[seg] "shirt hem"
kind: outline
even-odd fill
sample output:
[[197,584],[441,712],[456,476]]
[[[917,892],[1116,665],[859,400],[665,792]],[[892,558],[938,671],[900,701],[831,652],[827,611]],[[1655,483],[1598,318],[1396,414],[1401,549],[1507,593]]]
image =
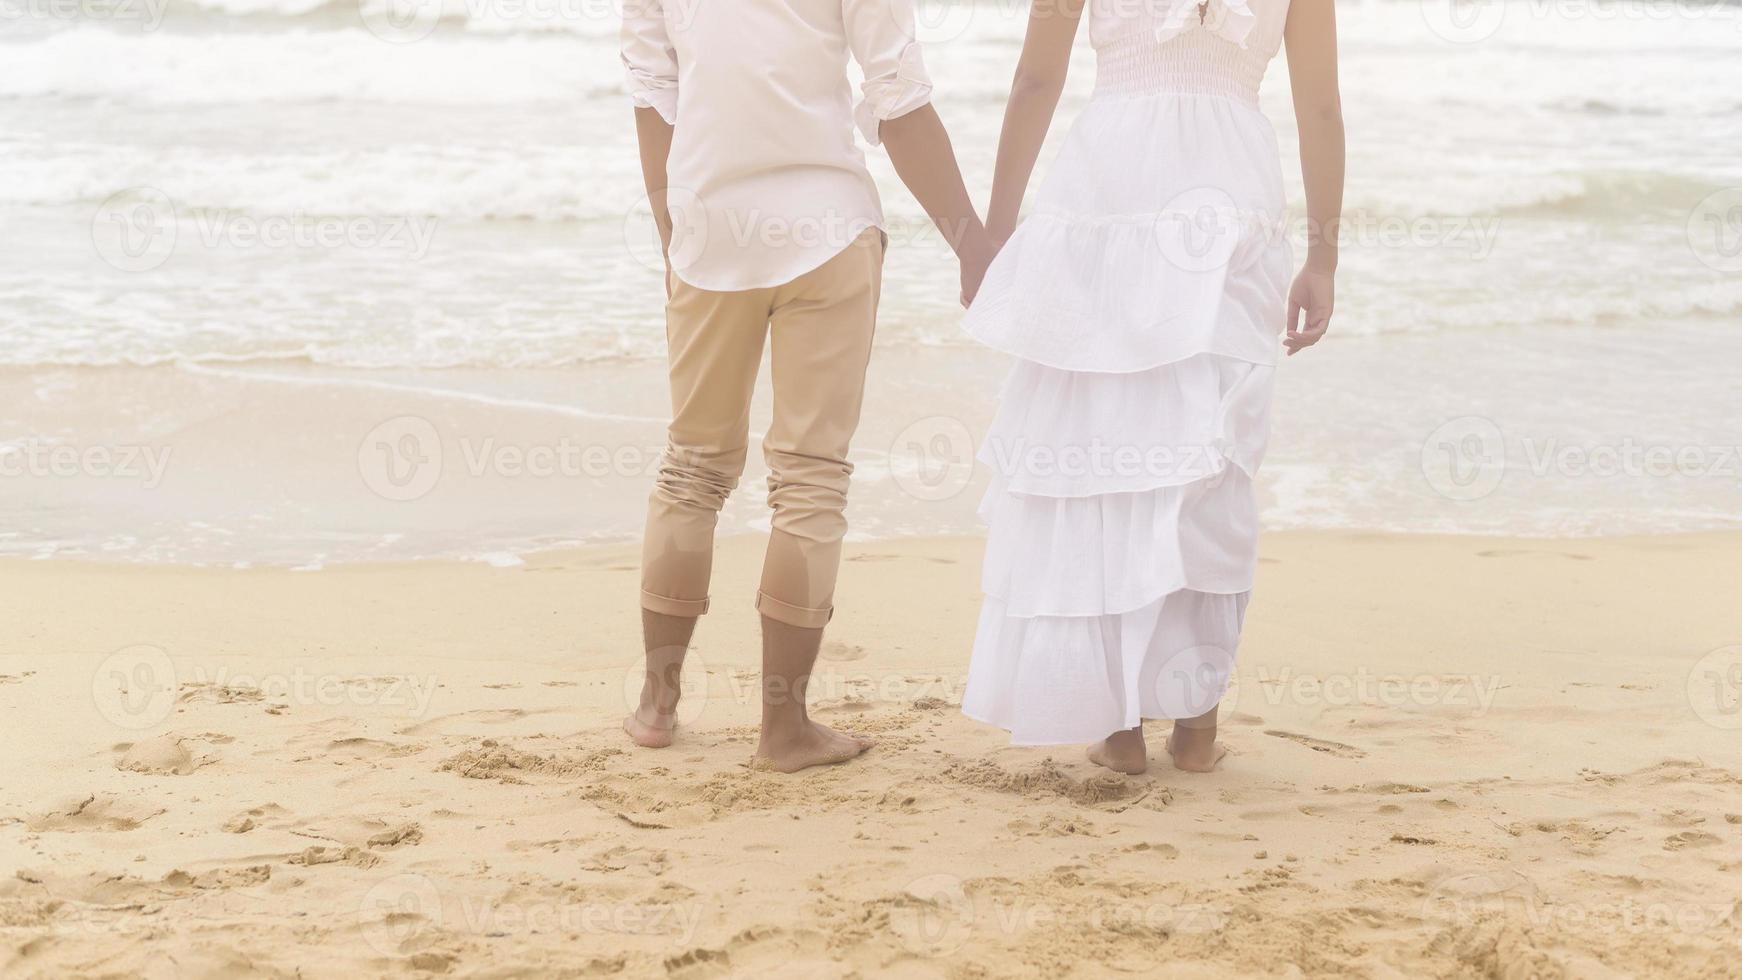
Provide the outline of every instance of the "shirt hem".
[[[766,281],[759,280],[741,284],[713,284],[693,278],[673,266],[672,274],[688,286],[710,292],[738,292],[779,287],[787,284],[819,268],[854,245],[862,233],[843,245],[823,250],[823,246],[805,252],[806,263],[796,271],[789,274],[782,272],[779,277]],[[887,236],[886,220],[880,219],[866,224],[866,230],[875,228]],[[813,255],[817,256],[814,261],[810,261]]]

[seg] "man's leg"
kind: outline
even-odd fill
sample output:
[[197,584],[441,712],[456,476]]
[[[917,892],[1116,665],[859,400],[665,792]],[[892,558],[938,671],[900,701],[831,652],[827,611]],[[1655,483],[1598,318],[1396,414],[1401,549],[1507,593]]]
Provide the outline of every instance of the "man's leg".
[[757,759],[781,772],[843,761],[863,752],[869,743],[810,721],[804,698],[825,625],[832,615],[834,590],[846,526],[844,511],[852,467],[845,457],[859,420],[878,299],[883,248],[881,233],[873,228],[831,261],[778,290],[771,321],[774,418],[763,447],[770,468],[769,499],[774,512],[758,603],[764,635],[763,724]]
[[745,463],[749,407],[768,325],[772,291],[710,292],[674,279],[666,311],[673,420],[668,431],[668,444],[650,501],[644,540],[641,595],[646,671],[640,702],[623,724],[634,741],[649,748],[671,743],[683,662],[698,617],[708,609],[714,532],[719,512],[741,475]]

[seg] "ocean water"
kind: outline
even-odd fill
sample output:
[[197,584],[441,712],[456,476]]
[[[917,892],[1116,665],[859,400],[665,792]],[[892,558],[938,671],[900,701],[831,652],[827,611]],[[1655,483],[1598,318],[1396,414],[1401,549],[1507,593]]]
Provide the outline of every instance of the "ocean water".
[[[616,51],[616,11],[603,0],[463,0],[387,7],[372,0],[0,0],[0,465],[0,553],[289,564],[455,554],[502,556],[549,544],[633,536],[646,483],[633,467],[545,482],[530,497],[507,475],[386,509],[357,494],[357,446],[373,424],[407,414],[432,420],[444,446],[464,433],[557,444],[657,447],[662,416],[660,283]],[[1374,2],[1339,4],[1350,180],[1334,340],[1286,365],[1263,492],[1268,526],[1564,534],[1640,532],[1742,526],[1742,462],[1724,460],[1742,433],[1742,8],[1722,3]],[[949,481],[957,443],[984,429],[1001,364],[959,336],[953,263],[883,157],[870,153],[893,231],[872,396],[854,518],[861,535],[972,531],[973,476],[946,498],[911,486],[938,464]],[[978,199],[983,200],[1026,7],[993,0],[922,7],[934,94]],[[172,477],[145,496],[79,468],[45,483],[21,453],[136,445],[180,452]],[[1278,130],[1294,208],[1301,204],[1285,66],[1277,60],[1262,99]],[[1054,144],[1092,84],[1092,54],[1081,37]],[[766,518],[752,499],[734,502],[727,526],[750,529]],[[1477,496],[1498,452],[1503,478]],[[1680,455],[1667,469],[1634,460]]]

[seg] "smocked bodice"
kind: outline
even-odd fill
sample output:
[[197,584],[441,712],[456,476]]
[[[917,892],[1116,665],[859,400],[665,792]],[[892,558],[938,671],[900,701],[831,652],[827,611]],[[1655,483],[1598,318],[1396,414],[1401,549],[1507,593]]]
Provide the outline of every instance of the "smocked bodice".
[[1267,66],[1280,49],[1290,0],[1211,0],[1201,5],[1195,0],[1088,0],[1089,36],[1097,57],[1096,95],[1131,96],[1163,92],[1180,92],[1223,96],[1256,106],[1259,86]]

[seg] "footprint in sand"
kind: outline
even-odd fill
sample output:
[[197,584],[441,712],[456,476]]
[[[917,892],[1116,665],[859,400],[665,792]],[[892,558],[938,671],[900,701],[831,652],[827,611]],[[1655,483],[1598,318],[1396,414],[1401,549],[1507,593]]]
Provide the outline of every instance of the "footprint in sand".
[[425,750],[426,746],[416,743],[396,743],[365,737],[350,737],[329,741],[325,749],[325,755],[332,757],[367,759],[394,758],[415,755]]
[[355,847],[373,849],[390,849],[402,846],[414,846],[422,842],[423,836],[421,826],[415,822],[391,822],[377,817],[355,816],[306,822],[290,830],[295,835],[329,842],[344,847]]
[[218,890],[257,885],[267,882],[271,876],[270,865],[256,864],[236,867],[222,867],[196,873],[175,869],[156,881],[98,871],[80,875],[64,875],[36,869],[21,869],[14,875],[22,893],[52,900],[56,906],[65,907],[69,904],[82,909],[81,914],[94,914],[102,910],[127,911],[196,891]]
[[1356,759],[1365,758],[1367,753],[1360,749],[1346,744],[1279,730],[1265,730],[1263,734],[1297,743],[1316,752],[1328,754],[1339,758]]
[[529,777],[541,776],[572,780],[594,777],[606,769],[609,760],[624,754],[623,750],[613,747],[579,752],[532,753],[491,739],[483,739],[473,748],[464,750],[441,763],[437,771],[454,773],[465,778],[495,780],[507,783],[526,784]]
[[254,807],[233,816],[222,824],[220,829],[228,833],[239,834],[249,832],[266,823],[269,819],[276,823],[283,822],[277,818],[289,816],[289,811],[273,802],[260,806]]
[[196,752],[196,739],[167,734],[158,737],[120,747],[122,751],[114,766],[119,770],[157,775],[187,775],[217,761],[217,756]]
[[1691,848],[1712,846],[1722,843],[1722,839],[1716,835],[1705,831],[1685,831],[1670,836],[1665,839],[1663,846],[1665,850],[1676,851]]
[[163,808],[154,808],[141,803],[106,794],[91,794],[67,800],[46,810],[27,816],[24,822],[27,829],[37,832],[124,832],[134,830],[147,821],[165,812]]
[[[987,760],[954,763],[946,767],[935,777],[970,787],[1035,798],[1062,797],[1080,805],[1125,804],[1110,812],[1117,812],[1150,794],[1152,788],[1146,781],[1112,774],[1096,774],[1079,781],[1066,774],[1056,762],[1048,758],[1036,764],[1012,771]],[[1160,795],[1171,799],[1164,789]]]
[[482,709],[460,712],[434,718],[399,730],[397,734],[410,735],[437,733],[460,733],[467,725],[504,725],[525,719],[533,715],[557,712],[556,708],[541,709],[534,711],[516,708],[500,709]]
[[271,876],[271,867],[265,863],[240,867],[219,868],[201,872],[190,872],[179,869],[173,870],[162,879],[163,885],[180,890],[220,890],[257,885],[267,882]]
[[1490,549],[1477,552],[1477,557],[1492,558],[1505,558],[1539,556],[1553,557],[1581,561],[1595,560],[1594,556],[1572,552],[1530,550],[1525,549]]
[[874,706],[873,702],[859,696],[848,696],[842,698],[815,703],[810,709],[810,713],[839,714],[854,714],[861,713],[871,710]]
[[186,682],[181,685],[182,691],[177,702],[186,704],[203,702],[222,704],[253,703],[263,700],[265,695],[259,688],[248,686],[231,686],[207,682]]
[[861,660],[868,656],[868,652],[861,646],[851,645],[837,641],[832,641],[825,644],[822,649],[820,655],[823,660],[834,662],[849,662]]
[[581,867],[587,870],[605,873],[629,872],[657,877],[663,875],[669,867],[669,857],[664,850],[619,845],[601,852]]

